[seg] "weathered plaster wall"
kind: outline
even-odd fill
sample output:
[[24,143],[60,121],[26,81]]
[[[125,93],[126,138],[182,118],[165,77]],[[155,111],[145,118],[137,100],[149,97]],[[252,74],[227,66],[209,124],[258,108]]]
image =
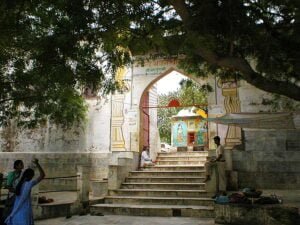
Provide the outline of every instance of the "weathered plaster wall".
[[109,152],[110,122],[110,103],[105,102],[105,100],[99,101],[95,99],[93,100],[87,100],[89,107],[86,123],[72,128],[64,129],[49,123],[42,127],[30,130],[17,128],[13,124],[9,127],[0,129],[0,152],[62,152],[78,153],[81,152]]
[[[52,177],[71,176],[76,175],[76,166],[84,164],[90,166],[90,179],[102,179],[108,177],[108,165],[110,157],[110,102],[103,101],[94,100],[86,100],[89,105],[88,118],[87,122],[83,125],[77,128],[66,129],[58,128],[57,126],[48,124],[44,127],[30,130],[24,130],[18,129],[14,126],[1,130],[0,146],[0,172],[6,173],[12,169],[13,163],[16,159],[20,159],[24,161],[26,168],[34,157],[38,158],[46,171],[47,177]],[[42,182],[41,189],[58,189],[62,190],[69,189],[74,189],[76,186],[74,179],[61,179],[51,180],[49,179]],[[7,129],[9,134],[7,136]]]
[[275,112],[295,111],[300,110],[300,102],[294,101],[282,96],[275,99],[274,95],[261,90],[253,86],[245,81],[242,80],[238,82],[239,86],[238,91],[241,104],[241,112],[255,112],[253,113],[261,112]]
[[239,81],[239,89],[238,87],[240,102],[241,100],[241,111],[244,112],[270,112],[272,109],[270,103],[271,98],[272,100],[272,94],[263,91],[251,85],[245,81]]

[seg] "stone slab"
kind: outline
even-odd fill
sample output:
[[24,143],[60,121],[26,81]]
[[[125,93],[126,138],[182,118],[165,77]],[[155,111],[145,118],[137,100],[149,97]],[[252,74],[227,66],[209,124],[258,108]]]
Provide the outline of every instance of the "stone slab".
[[174,217],[152,217],[130,216],[110,215],[100,216],[92,216],[89,215],[85,216],[74,216],[69,219],[63,217],[54,219],[42,220],[36,221],[36,225],[83,225],[100,225],[98,224],[105,225],[152,225],[156,224],[163,225],[214,225],[214,219],[208,218]]
[[149,205],[147,204],[156,205],[190,205],[213,206],[214,204],[213,200],[211,198],[207,198],[199,197],[201,198],[189,197],[160,197],[130,196],[106,196],[104,200],[105,200],[105,203],[112,204],[120,204]]
[[157,190],[149,189],[120,189],[116,190],[113,190],[109,192],[110,195],[119,196],[142,196],[161,197],[207,197],[211,195],[204,190],[163,190],[155,189]]
[[213,207],[207,206],[190,206],[179,205],[181,206],[175,205],[142,205],[116,204],[110,205],[112,204],[99,204],[91,206],[90,210],[92,215],[97,215],[97,213],[102,213],[105,215],[117,214],[120,215],[146,216],[155,216],[168,217],[178,215],[189,217],[193,217],[210,218],[214,217]]

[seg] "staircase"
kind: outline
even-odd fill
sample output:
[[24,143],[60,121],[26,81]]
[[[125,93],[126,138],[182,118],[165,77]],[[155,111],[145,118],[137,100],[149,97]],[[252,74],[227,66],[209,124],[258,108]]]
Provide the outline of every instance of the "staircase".
[[205,184],[203,181],[205,176],[204,171],[204,163],[208,152],[175,152],[173,153],[159,153],[155,167],[146,168],[141,171],[132,171],[120,188],[120,189],[110,191],[104,200],[104,204],[98,204],[91,206],[91,214],[113,214],[139,216],[172,216],[214,218],[214,205],[213,201],[205,190]]

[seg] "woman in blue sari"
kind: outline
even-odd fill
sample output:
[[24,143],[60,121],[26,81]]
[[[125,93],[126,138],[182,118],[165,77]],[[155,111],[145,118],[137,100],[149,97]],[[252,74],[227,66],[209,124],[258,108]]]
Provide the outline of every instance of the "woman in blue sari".
[[34,170],[29,168],[25,170],[16,188],[16,197],[12,211],[5,221],[7,225],[34,225],[33,216],[31,201],[31,191],[32,187],[40,182],[45,176],[44,170],[43,170],[39,164],[37,159],[34,159],[33,163],[36,165],[39,171],[39,177],[36,179],[32,179],[34,176]]

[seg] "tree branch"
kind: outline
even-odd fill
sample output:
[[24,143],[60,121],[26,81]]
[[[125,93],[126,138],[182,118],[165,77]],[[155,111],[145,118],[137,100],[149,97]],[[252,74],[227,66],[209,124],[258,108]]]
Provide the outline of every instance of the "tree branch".
[[[210,64],[219,66],[220,67],[227,68],[232,70],[241,72],[244,79],[249,83],[262,90],[269,92],[287,96],[293,99],[300,101],[300,88],[295,84],[290,83],[282,81],[268,79],[260,74],[254,71],[249,64],[244,58],[234,57],[219,57],[215,52],[204,46],[197,43],[192,43],[194,46],[194,53],[200,56]],[[178,15],[182,18],[183,23],[187,31],[187,35],[193,40],[197,40],[197,36],[198,37],[202,35],[194,31],[190,24],[192,24],[191,18],[184,0],[169,0],[169,2],[173,7],[176,11]]]
[[300,88],[295,84],[288,82],[275,80],[275,79],[271,80],[254,71],[246,60],[244,59],[239,58],[235,57],[225,57],[217,60],[216,64],[219,66],[227,68],[241,72],[244,80],[258,88],[265,91],[282,95],[289,97],[298,101],[300,101]]
[[190,15],[187,7],[184,1],[185,0],[169,0],[168,2],[171,4],[177,13],[181,18],[184,24],[187,26],[190,21]]

